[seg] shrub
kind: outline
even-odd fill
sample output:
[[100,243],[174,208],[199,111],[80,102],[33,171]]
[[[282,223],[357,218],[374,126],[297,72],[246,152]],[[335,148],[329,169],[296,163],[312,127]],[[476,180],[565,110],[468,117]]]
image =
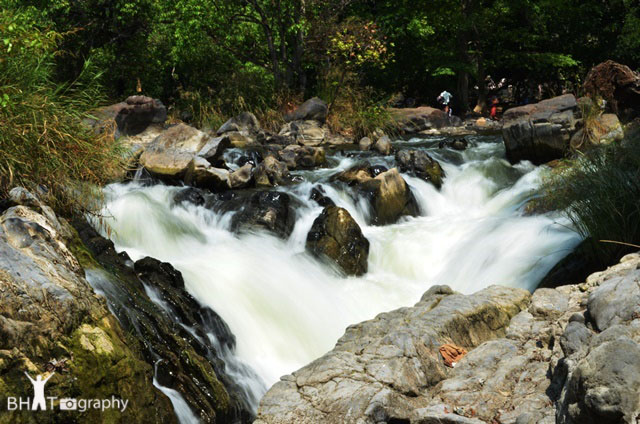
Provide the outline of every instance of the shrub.
[[565,210],[577,232],[587,239],[587,250],[600,265],[608,265],[616,262],[625,254],[638,249],[640,242],[640,138],[637,133],[629,131],[624,143],[593,148],[575,160],[572,165],[553,172],[543,187],[543,201],[555,208]]
[[54,58],[58,53],[57,46],[63,35],[50,30],[42,25],[43,19],[35,9],[5,9],[0,12],[0,136],[0,197],[4,197],[13,186],[20,185],[33,190],[40,185],[46,186],[51,194],[51,200],[59,211],[68,214],[74,212],[81,213],[90,208],[93,197],[85,194],[93,184],[104,184],[121,171],[121,153],[113,140],[112,134],[97,135],[82,122],[90,116],[86,112],[96,108],[103,100],[97,74],[88,63],[79,78],[68,84],[56,84],[51,80]]

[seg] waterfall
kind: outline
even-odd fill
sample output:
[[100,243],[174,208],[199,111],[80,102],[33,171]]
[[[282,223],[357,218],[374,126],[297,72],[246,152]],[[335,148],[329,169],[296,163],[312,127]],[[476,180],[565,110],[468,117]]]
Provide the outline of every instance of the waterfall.
[[[348,325],[372,318],[379,313],[416,303],[429,286],[444,283],[463,293],[472,293],[494,283],[533,290],[541,278],[580,241],[562,217],[551,215],[525,216],[523,206],[531,199],[540,183],[543,169],[527,163],[511,166],[504,158],[504,149],[500,138],[471,137],[471,146],[463,152],[437,148],[439,139],[398,141],[394,146],[427,149],[442,165],[447,175],[441,191],[420,179],[404,175],[421,208],[421,216],[404,218],[396,224],[380,227],[367,225],[368,205],[327,182],[328,177],[354,164],[358,159],[339,154],[331,155],[328,169],[299,172],[306,182],[289,187],[279,187],[297,200],[295,228],[288,240],[280,240],[266,233],[235,235],[229,231],[231,213],[219,214],[205,208],[187,204],[174,205],[173,197],[181,188],[161,185],[115,184],[105,188],[106,202],[103,221],[118,250],[125,250],[134,261],[147,255],[170,263],[183,274],[187,290],[200,302],[212,308],[226,321],[237,339],[236,360],[251,367],[256,372],[233,375],[257,403],[268,386],[331,349]],[[319,183],[335,203],[349,211],[370,241],[369,271],[365,276],[345,278],[304,251],[306,235],[322,208],[309,199],[311,188]],[[374,164],[394,166],[394,157],[367,157]]]

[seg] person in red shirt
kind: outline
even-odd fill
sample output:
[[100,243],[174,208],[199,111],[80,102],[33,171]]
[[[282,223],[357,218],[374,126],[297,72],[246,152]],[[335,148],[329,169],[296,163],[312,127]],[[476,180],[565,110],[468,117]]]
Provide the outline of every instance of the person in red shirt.
[[497,97],[494,97],[492,103],[490,111],[490,117],[492,120],[496,120],[497,118],[497,114],[499,101]]

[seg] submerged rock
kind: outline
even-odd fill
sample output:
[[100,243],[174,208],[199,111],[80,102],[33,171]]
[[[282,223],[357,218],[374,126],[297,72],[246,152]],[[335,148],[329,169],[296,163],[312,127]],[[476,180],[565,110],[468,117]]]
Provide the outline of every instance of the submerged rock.
[[242,207],[233,217],[231,225],[232,231],[239,232],[248,232],[260,230],[266,230],[281,238],[285,239],[289,237],[293,230],[295,222],[295,213],[291,207],[291,201],[289,195],[285,193],[273,191],[255,192]]
[[312,188],[310,195],[310,199],[315,201],[319,205],[323,207],[336,206],[333,200],[327,196],[325,191],[322,186],[319,185]]
[[360,276],[366,273],[368,264],[369,241],[364,236],[360,228],[346,209],[330,206],[325,208],[314,222],[310,231],[307,236],[306,247],[313,255],[328,259],[335,264],[348,275]]
[[440,164],[424,151],[412,149],[406,149],[396,152],[396,161],[401,171],[412,174],[426,181],[432,183],[437,189],[441,188],[445,174],[445,173]]

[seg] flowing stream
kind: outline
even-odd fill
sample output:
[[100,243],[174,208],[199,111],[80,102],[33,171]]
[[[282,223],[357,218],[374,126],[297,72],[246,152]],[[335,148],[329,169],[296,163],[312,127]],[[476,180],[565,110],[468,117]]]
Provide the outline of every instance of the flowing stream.
[[[420,206],[422,216],[405,218],[393,225],[378,227],[366,225],[368,208],[363,200],[354,200],[337,186],[327,184],[330,176],[353,165],[359,158],[341,154],[329,156],[329,168],[297,173],[305,181],[294,186],[277,188],[297,198],[296,223],[292,236],[285,242],[266,233],[235,235],[229,231],[231,213],[219,214],[205,208],[183,203],[175,206],[173,196],[182,188],[160,185],[146,186],[136,183],[110,185],[105,191],[108,234],[119,250],[126,250],[134,261],[147,255],[169,263],[182,272],[187,290],[200,302],[211,307],[226,321],[237,339],[235,356],[230,352],[225,360],[249,365],[256,373],[238,373],[234,376],[251,396],[254,407],[268,386],[331,349],[348,325],[372,318],[379,313],[415,304],[429,287],[436,284],[447,284],[459,292],[470,294],[494,283],[533,290],[543,276],[580,241],[559,216],[524,216],[523,207],[535,194],[543,169],[527,163],[511,166],[504,158],[504,150],[500,137],[470,137],[471,147],[462,152],[438,148],[439,138],[398,141],[393,146],[425,149],[442,164],[447,176],[441,191],[419,179],[404,175]],[[346,208],[359,224],[370,242],[369,271],[364,277],[343,277],[305,252],[306,235],[322,208],[308,198],[314,184],[322,184],[328,196],[339,206]],[[371,163],[394,167],[394,157],[367,156]],[[242,369],[238,364],[227,363],[231,369]]]

